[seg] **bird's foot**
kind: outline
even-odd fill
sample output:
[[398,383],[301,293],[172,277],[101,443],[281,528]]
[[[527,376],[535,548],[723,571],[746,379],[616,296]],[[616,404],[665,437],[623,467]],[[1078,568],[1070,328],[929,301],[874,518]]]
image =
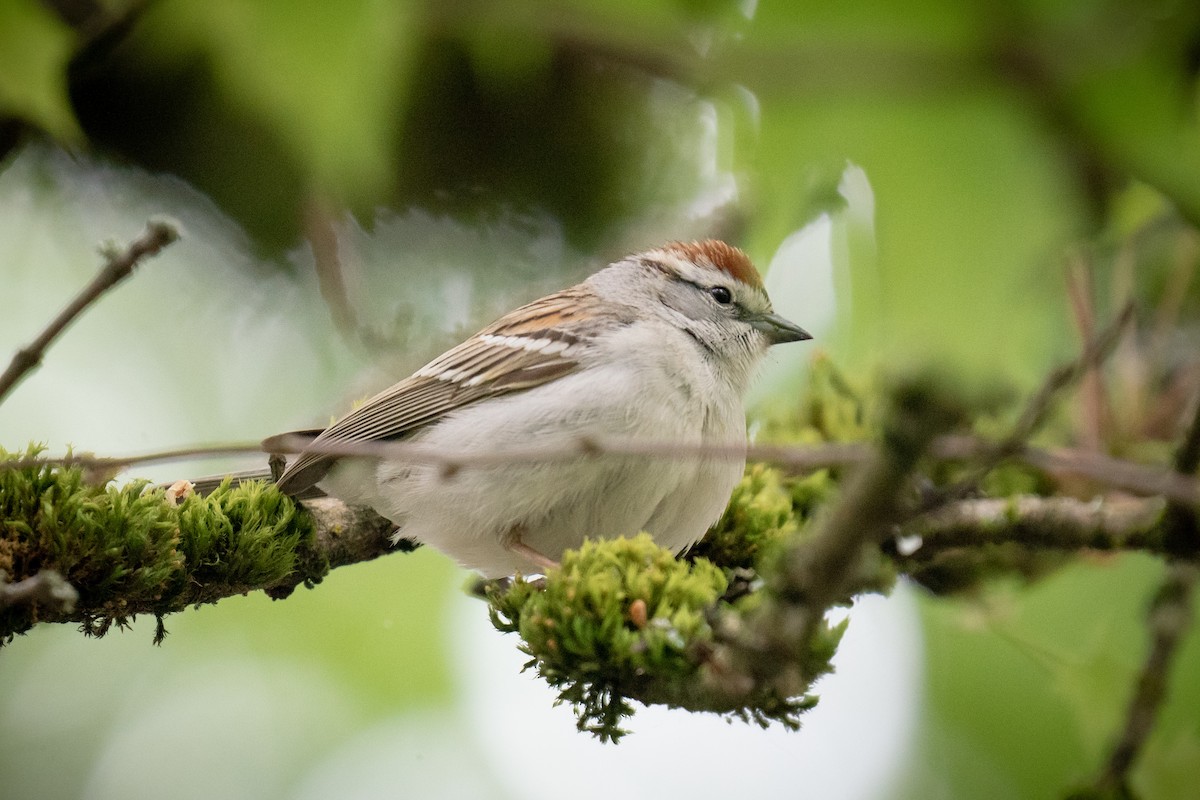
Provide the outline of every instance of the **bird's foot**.
[[524,558],[544,573],[549,570],[556,569],[560,566],[558,562],[522,541],[523,530],[522,526],[514,526],[503,539],[503,546],[510,551]]

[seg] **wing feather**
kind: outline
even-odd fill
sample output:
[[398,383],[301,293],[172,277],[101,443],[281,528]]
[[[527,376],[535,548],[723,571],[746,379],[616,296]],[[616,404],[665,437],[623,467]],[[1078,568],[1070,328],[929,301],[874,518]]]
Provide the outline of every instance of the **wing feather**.
[[[437,358],[411,376],[376,395],[317,435],[313,445],[401,439],[448,413],[490,397],[528,389],[567,375],[578,367],[578,355],[585,350],[596,333],[612,321],[624,323],[631,318],[619,313],[596,314],[591,287],[581,284],[519,308]],[[278,488],[290,493],[302,492],[321,480],[339,457],[309,452],[300,454],[279,477]]]

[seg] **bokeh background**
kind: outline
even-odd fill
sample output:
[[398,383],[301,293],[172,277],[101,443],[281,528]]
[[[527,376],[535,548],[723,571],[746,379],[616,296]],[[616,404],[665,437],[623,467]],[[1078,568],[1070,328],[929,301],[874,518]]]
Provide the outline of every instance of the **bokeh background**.
[[[764,271],[777,309],[817,334],[819,349],[863,385],[895,365],[936,361],[972,380],[1027,388],[1079,346],[1082,330],[1132,295],[1155,316],[1154,362],[1128,361],[1111,415],[1098,430],[1065,414],[1060,430],[1110,453],[1162,455],[1174,431],[1142,425],[1155,393],[1196,365],[1200,206],[1200,6],[1180,0],[1091,0],[787,2],[539,0],[512,3],[267,0],[0,0],[0,357],[26,343],[97,269],[96,242],[134,237],[152,214],[179,218],[188,234],[87,313],[0,409],[0,444],[123,454],[198,443],[244,441],[318,421],[396,379],[506,308],[572,282],[615,256],[668,240],[718,235],[744,247]],[[484,607],[461,592],[467,576],[436,553],[423,551],[344,569],[282,603],[251,595],[174,616],[159,649],[145,620],[96,642],[66,628],[37,628],[0,652],[0,798],[634,797],[1011,798],[1047,796],[1092,774],[1117,727],[1145,646],[1144,609],[1162,566],[1141,556],[1083,560],[1025,587],[1004,581],[952,603],[909,588],[860,602],[820,705],[798,734],[660,710],[638,714],[630,737],[614,748],[587,739],[522,665],[515,641],[489,630]],[[1163,716],[1134,779],[1146,797],[1190,798],[1200,783],[1200,641],[1187,639]],[[780,409],[797,396],[814,348],[778,352],[754,391],[757,410]],[[154,466],[130,476],[164,480],[242,466],[214,461]]]

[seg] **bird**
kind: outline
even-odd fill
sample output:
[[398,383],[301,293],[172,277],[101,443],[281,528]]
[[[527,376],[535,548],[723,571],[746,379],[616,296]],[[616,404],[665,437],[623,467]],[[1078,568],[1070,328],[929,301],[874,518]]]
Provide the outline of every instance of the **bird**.
[[[407,539],[431,546],[487,579],[545,573],[585,540],[650,534],[659,546],[683,553],[719,518],[745,468],[746,422],[743,399],[756,367],[771,345],[813,338],[804,329],[775,313],[758,272],[745,252],[717,239],[669,243],[618,259],[580,283],[513,310],[318,432],[277,477],[277,488],[293,496],[317,490],[349,504],[370,507],[397,526],[392,542]],[[617,440],[694,448],[691,457],[653,458],[629,454],[594,453],[574,459],[475,464],[447,476],[440,465],[380,455],[337,455],[336,447],[402,441],[433,451],[466,456],[536,448],[559,450],[584,442]],[[741,450],[741,458],[704,450],[709,447]],[[281,434],[264,442],[268,448],[290,434]]]

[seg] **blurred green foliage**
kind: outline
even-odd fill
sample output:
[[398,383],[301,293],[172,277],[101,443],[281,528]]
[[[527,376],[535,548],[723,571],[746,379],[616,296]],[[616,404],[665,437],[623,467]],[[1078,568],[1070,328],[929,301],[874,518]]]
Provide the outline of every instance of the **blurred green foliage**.
[[967,356],[992,345],[1008,369],[1023,370],[1056,330],[1051,292],[1038,292],[1062,242],[1105,225],[1114,196],[1133,180],[1153,187],[1194,223],[1200,214],[1200,145],[1194,105],[1195,40],[1200,11],[1179,2],[1021,1],[1000,7],[944,0],[897,4],[680,2],[372,3],[249,3],[242,0],[54,3],[64,23],[34,0],[8,0],[6,33],[39,58],[0,48],[15,63],[0,71],[0,118],[25,121],[69,142],[80,127],[93,145],[145,166],[184,176],[205,190],[270,248],[294,242],[310,201],[333,199],[368,215],[375,206],[417,203],[458,211],[503,203],[548,208],[580,244],[610,247],[617,228],[695,192],[696,126],[718,124],[716,167],[739,175],[738,205],[711,221],[763,256],[806,220],[838,203],[836,185],[847,161],[863,166],[871,180],[878,264],[844,271],[857,323],[840,332],[863,354],[919,345]]
[[[1131,295],[1156,316],[1134,359],[1117,354],[1103,426],[1075,405],[1053,424],[1054,435],[1161,461],[1177,434],[1181,385],[1197,350],[1196,230],[1200,217],[1199,4],[1172,0],[1092,0],[785,2],[538,0],[516,3],[239,0],[0,0],[0,153],[16,153],[26,139],[41,136],[193,183],[250,232],[260,250],[273,254],[304,237],[313,207],[344,206],[369,222],[376,207],[409,208],[484,220],[494,207],[539,210],[560,221],[573,246],[603,256],[676,237],[715,233],[742,242],[762,266],[788,236],[823,214],[831,220],[839,318],[819,339],[855,376],[897,361],[948,360],[970,372],[1030,384],[1077,345],[1087,311],[1100,318]],[[966,604],[927,603],[927,716],[913,755],[912,796],[1040,797],[1086,775],[1111,731],[1146,637],[1139,607],[1156,581],[1156,564],[1125,558],[1074,566],[1027,588],[1001,587]],[[333,576],[320,600],[296,596],[345,647],[317,657],[392,700],[445,690],[445,677],[425,657],[411,682],[391,680],[386,659],[404,659],[403,648],[374,659],[354,655],[377,644],[378,609],[349,626],[352,577]],[[1188,797],[1200,768],[1197,636],[1192,632],[1172,688],[1172,699],[1135,780],[1148,796]],[[274,620],[278,607],[249,599],[183,618],[218,635],[235,612]],[[836,403],[805,412],[832,431],[864,425],[863,409]],[[305,652],[309,633],[260,624],[265,649],[289,655]],[[1086,266],[1088,307],[1070,311],[1063,262]],[[382,566],[358,570],[368,588],[388,583]],[[428,596],[434,579],[422,572],[407,598]],[[847,164],[861,168],[867,186],[850,185]],[[396,615],[407,633],[434,626]]]
[[12,146],[5,135],[15,120],[21,120],[41,128],[65,144],[79,142],[81,131],[68,101],[66,71],[76,45],[76,38],[68,26],[40,4],[35,2],[0,2],[0,146]]

